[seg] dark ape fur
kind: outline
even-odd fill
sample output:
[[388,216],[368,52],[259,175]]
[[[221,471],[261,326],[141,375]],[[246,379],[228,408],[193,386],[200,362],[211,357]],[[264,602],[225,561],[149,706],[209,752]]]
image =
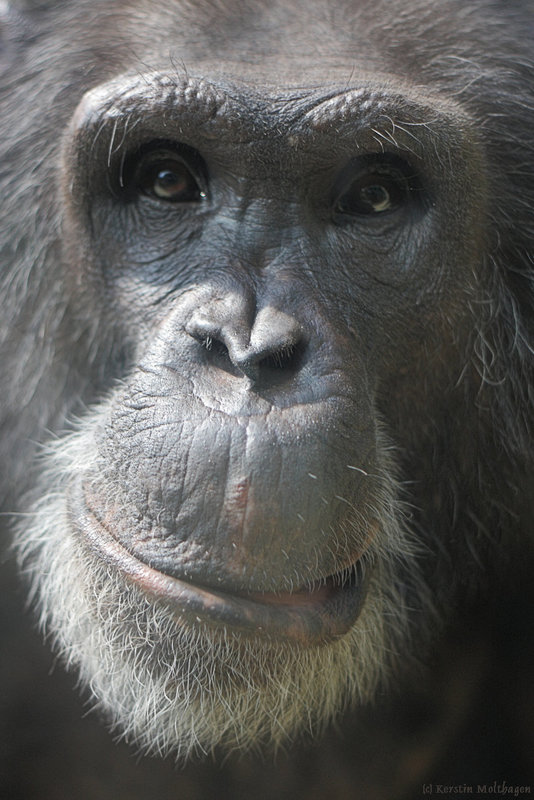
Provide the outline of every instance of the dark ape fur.
[[[92,720],[79,720],[57,673],[28,695],[25,723],[19,698],[28,693],[27,663],[36,659],[6,606],[6,659],[0,678],[8,688],[2,791],[6,797],[355,797],[394,800],[419,796],[424,782],[443,785],[528,785],[534,708],[528,677],[532,619],[532,446],[534,209],[534,14],[528,2],[438,0],[325,2],[74,0],[0,3],[1,369],[1,494],[7,532],[15,529],[15,550],[44,630],[116,733],[144,749],[171,759],[135,762]],[[213,751],[219,761],[232,751],[283,748],[285,754],[260,766],[252,756],[185,767],[184,758]],[[310,731],[321,739],[313,745],[297,744]]]

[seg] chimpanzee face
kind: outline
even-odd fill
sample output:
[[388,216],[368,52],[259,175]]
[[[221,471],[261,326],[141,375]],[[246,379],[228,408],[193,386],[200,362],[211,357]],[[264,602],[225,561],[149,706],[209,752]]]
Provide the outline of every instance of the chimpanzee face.
[[[58,431],[26,501],[33,518],[18,527],[20,558],[32,576],[46,625],[114,722],[148,749],[178,751],[282,741],[304,726],[320,727],[349,702],[371,700],[385,675],[405,668],[438,627],[461,582],[452,577],[459,560],[469,574],[468,519],[480,532],[486,509],[477,447],[495,447],[497,390],[486,378],[493,365],[480,353],[494,310],[488,300],[498,278],[488,268],[501,243],[491,226],[496,177],[488,167],[488,144],[474,104],[462,101],[463,83],[448,86],[450,71],[437,80],[432,62],[446,57],[439,42],[413,44],[405,19],[389,20],[385,44],[366,3],[314,5],[304,16],[300,3],[202,8],[136,1],[95,11],[82,2],[32,13],[48,22],[29,52],[43,60],[43,103],[57,103],[39,129],[47,156],[36,164],[35,232],[49,226],[43,246],[37,233],[24,318],[38,330],[38,353],[27,362],[28,425],[45,441],[47,427]],[[65,40],[58,28],[79,13],[81,34]],[[460,7],[450,3],[453,28],[462,25]],[[18,156],[28,193],[28,156]],[[429,63],[415,73],[421,47]],[[67,47],[64,74],[58,42]],[[392,43],[403,41],[404,62]]]

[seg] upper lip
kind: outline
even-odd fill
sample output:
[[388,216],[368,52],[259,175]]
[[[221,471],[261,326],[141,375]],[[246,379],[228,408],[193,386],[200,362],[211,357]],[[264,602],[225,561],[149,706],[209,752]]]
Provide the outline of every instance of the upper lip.
[[162,572],[142,561],[123,546],[97,517],[86,501],[82,486],[73,508],[77,528],[93,551],[148,596],[171,610],[179,621],[195,625],[202,624],[247,636],[297,642],[301,645],[313,646],[338,638],[348,632],[360,614],[367,587],[366,576],[360,561],[356,562],[350,570],[315,581],[311,587],[291,592],[227,592],[209,587],[196,585]]

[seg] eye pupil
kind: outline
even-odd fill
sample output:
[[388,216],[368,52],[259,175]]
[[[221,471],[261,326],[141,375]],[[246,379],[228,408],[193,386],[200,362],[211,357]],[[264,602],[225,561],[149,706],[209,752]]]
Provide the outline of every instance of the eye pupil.
[[344,214],[351,215],[374,215],[395,210],[407,200],[407,188],[401,177],[376,174],[365,174],[356,178],[348,188],[339,198],[337,202],[337,210]]
[[363,204],[368,206],[370,213],[379,213],[388,210],[392,205],[392,201],[390,193],[387,188],[383,185],[375,183],[363,187],[360,193]]
[[153,193],[162,199],[173,199],[187,190],[187,182],[184,175],[179,175],[177,171],[169,169],[161,169],[155,177],[153,184]]

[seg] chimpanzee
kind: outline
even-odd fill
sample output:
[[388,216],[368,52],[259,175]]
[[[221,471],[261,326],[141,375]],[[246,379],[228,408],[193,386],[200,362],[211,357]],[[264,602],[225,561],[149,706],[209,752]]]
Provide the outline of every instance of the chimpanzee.
[[[78,675],[87,697],[123,743],[119,746],[63,692],[61,669],[34,686],[28,673],[35,643],[17,645],[19,623],[8,625],[2,681],[6,714],[4,796],[12,798],[323,797],[397,800],[444,787],[459,797],[461,786],[527,786],[532,698],[525,665],[532,619],[534,317],[534,8],[527,0],[18,0],[0,3],[2,92],[0,103],[2,298],[0,331],[2,507],[26,590],[59,659]],[[159,758],[131,760],[136,751]]]

